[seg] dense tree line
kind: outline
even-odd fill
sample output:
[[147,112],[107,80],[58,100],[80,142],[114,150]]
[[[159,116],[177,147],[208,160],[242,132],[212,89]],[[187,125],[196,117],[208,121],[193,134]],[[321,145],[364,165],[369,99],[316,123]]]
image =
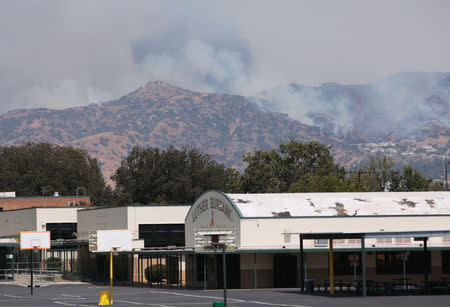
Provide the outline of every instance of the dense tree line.
[[210,189],[227,190],[230,179],[235,174],[233,170],[225,168],[223,164],[219,163],[209,155],[201,152],[197,148],[184,147],[180,149],[171,146],[166,149],[134,147],[126,159],[122,161],[121,165],[112,177],[116,184],[117,195],[121,204],[130,203],[191,203],[203,192]]
[[52,145],[45,143],[25,143],[19,146],[0,146],[0,191],[16,191],[19,196],[52,195],[56,191],[64,195],[74,195],[77,187],[85,187],[95,205],[122,205],[134,203],[191,203],[203,192],[212,189],[235,193],[330,192],[373,191],[413,191],[442,190],[444,185],[426,179],[416,170],[408,165],[400,169],[394,165],[393,161],[385,157],[372,158],[358,169],[346,170],[334,161],[328,146],[317,142],[301,143],[291,139],[288,143],[281,143],[277,149],[267,151],[257,150],[242,156],[247,168],[241,173],[218,162],[211,156],[188,146],[178,149],[171,145],[166,149],[134,147],[111,178],[115,184],[115,188],[105,185],[97,160],[90,157],[86,151],[70,147]]
[[75,195],[78,187],[84,187],[94,203],[101,203],[105,196],[105,183],[100,168],[96,159],[91,158],[85,150],[64,146],[58,146],[45,143],[25,143],[19,146],[0,146],[0,191],[16,191],[17,195],[22,196],[35,196],[37,195],[48,196],[58,192],[62,195]]

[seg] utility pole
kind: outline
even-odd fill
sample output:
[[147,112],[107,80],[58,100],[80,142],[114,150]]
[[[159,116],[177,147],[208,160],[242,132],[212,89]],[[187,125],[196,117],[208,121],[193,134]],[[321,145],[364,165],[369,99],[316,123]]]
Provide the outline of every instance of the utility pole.
[[445,166],[445,191],[448,191],[448,164],[450,164],[450,161],[446,161]]

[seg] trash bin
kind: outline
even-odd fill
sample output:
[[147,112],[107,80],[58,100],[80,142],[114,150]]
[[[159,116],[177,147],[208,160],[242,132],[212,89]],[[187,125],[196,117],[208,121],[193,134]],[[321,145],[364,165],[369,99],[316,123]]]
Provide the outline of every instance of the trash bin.
[[306,279],[305,282],[305,292],[308,293],[312,293],[314,290],[314,281],[311,279]]
[[213,307],[223,307],[224,305],[224,303],[220,301],[218,302],[213,302]]
[[383,282],[384,294],[385,295],[393,295],[393,282]]

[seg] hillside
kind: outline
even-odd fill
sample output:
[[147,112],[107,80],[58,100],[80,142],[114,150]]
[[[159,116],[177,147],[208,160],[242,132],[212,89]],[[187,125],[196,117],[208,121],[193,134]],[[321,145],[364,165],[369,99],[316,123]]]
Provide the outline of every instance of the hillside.
[[193,92],[156,80],[116,100],[101,104],[60,110],[42,109],[22,109],[9,112],[0,116],[0,144],[4,145],[19,144],[25,141],[42,141],[54,144],[71,145],[85,149],[99,161],[107,180],[134,145],[159,147],[163,148],[171,144],[178,146],[190,145],[210,154],[228,166],[242,168],[242,154],[257,149],[265,150],[277,147],[280,141],[285,141],[291,138],[306,142],[316,140],[333,146],[333,152],[340,162],[349,165],[359,162],[365,157],[360,150],[348,144],[334,134],[292,119],[283,114],[264,111],[242,96]]
[[345,85],[334,83],[325,83],[316,87],[310,87],[299,84],[283,84],[275,88],[261,92],[259,96],[251,98],[265,110],[289,113],[291,117],[305,123],[320,127],[323,132],[333,133],[348,144],[357,148],[367,157],[371,155],[386,155],[393,159],[400,165],[411,164],[428,177],[443,178],[444,159],[449,159],[450,147],[450,73],[399,73],[388,78],[367,84],[357,85]]

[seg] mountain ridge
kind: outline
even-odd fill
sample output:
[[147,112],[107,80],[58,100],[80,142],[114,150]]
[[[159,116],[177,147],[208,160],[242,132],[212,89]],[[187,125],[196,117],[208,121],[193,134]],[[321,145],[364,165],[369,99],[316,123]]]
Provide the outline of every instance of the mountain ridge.
[[[98,159],[107,180],[133,146],[147,146],[163,148],[172,145],[179,147],[187,145],[194,146],[207,153],[212,155],[227,166],[243,169],[242,154],[259,149],[268,150],[278,147],[279,143],[293,138],[303,142],[315,140],[332,146],[332,152],[337,161],[348,168],[358,165],[372,155],[388,155],[401,162],[413,162],[433,171],[424,175],[437,177],[439,161],[448,156],[448,146],[449,142],[448,127],[438,120],[428,120],[422,128],[424,137],[418,141],[405,138],[397,138],[392,135],[378,141],[360,133],[356,130],[350,130],[345,134],[336,133],[332,115],[324,113],[316,113],[314,125],[309,125],[290,117],[285,113],[267,111],[263,106],[244,96],[192,91],[159,80],[149,82],[145,85],[115,100],[85,106],[62,109],[20,109],[10,111],[0,116],[0,144],[5,145],[19,144],[25,141],[44,141],[54,144],[76,146],[87,150],[93,157]],[[332,99],[365,87],[328,84],[326,96]],[[438,95],[426,102],[439,112],[445,112],[448,103],[444,97]],[[365,109],[361,104],[355,104],[355,111]],[[336,88],[345,90],[336,93]],[[362,97],[355,93],[353,97]]]
[[160,81],[154,81],[115,100],[96,105],[55,110],[49,109],[33,109],[10,111],[0,117],[0,144],[5,145],[19,144],[25,141],[45,141],[53,144],[77,146],[85,149],[94,157],[98,159],[107,180],[133,146],[151,146],[163,148],[172,145],[180,147],[186,145],[197,147],[227,165],[242,169],[243,163],[241,158],[244,153],[258,149],[268,150],[277,147],[280,141],[287,141],[290,137],[305,141],[316,140],[333,144],[338,147],[343,142],[332,135],[324,134],[320,129],[303,124],[290,118],[286,114],[263,112],[254,104],[242,96],[189,91]]

